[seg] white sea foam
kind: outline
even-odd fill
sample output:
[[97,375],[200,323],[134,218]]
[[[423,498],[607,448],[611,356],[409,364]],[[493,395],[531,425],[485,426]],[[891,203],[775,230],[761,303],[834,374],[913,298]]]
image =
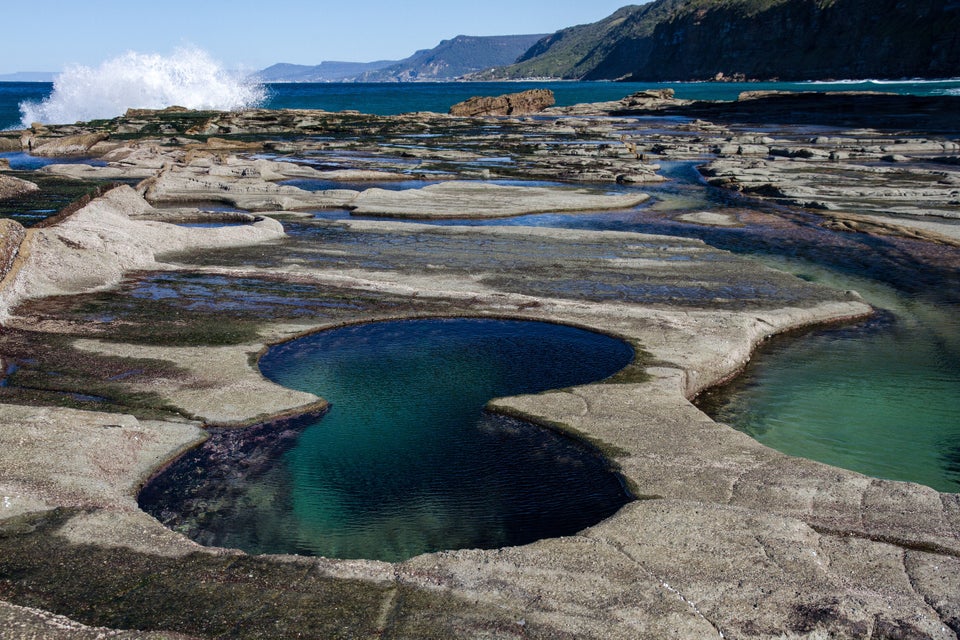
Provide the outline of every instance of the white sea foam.
[[129,52],[104,62],[95,68],[78,65],[72,66],[55,78],[53,94],[41,102],[24,102],[20,104],[23,126],[27,127],[34,122],[59,124],[120,116],[129,108],[160,109],[176,105],[192,109],[233,110],[257,105],[264,100],[266,94],[262,85],[252,83],[226,71],[205,52],[195,48],[182,48],[167,56]]

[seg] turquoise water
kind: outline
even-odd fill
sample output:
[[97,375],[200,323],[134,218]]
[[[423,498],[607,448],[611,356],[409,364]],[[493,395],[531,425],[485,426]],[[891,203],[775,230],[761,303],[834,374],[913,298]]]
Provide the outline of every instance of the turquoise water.
[[[290,440],[293,446],[266,456],[248,451],[227,432],[182,462],[139,496],[142,508],[202,543],[241,548],[249,552],[296,553],[345,558],[400,560],[429,551],[460,548],[490,548],[527,543],[541,538],[572,534],[613,514],[630,498],[602,458],[571,439],[533,425],[482,411],[491,398],[586,383],[610,376],[632,360],[633,350],[620,340],[575,328],[536,322],[469,319],[376,322],[322,332],[272,348],[259,362],[263,373],[278,384],[319,394],[333,404],[329,412]],[[227,466],[228,479],[213,477],[226,450],[242,450],[241,464]],[[237,467],[256,470],[249,478],[241,479]],[[255,432],[248,442],[268,437]]]
[[737,380],[698,399],[701,407],[717,420],[733,425],[768,446],[788,454],[805,457],[880,478],[914,481],[948,493],[960,491],[960,308],[904,294],[875,281],[847,276],[794,261],[768,258],[767,263],[832,286],[855,289],[881,310],[879,316],[854,326],[817,330],[803,336],[777,339],[765,347]]
[[[678,98],[706,100],[733,100],[743,91],[766,90],[815,91],[841,91],[864,90],[917,95],[960,95],[960,79],[938,81],[873,81],[781,83],[777,82],[737,83],[698,82],[654,83],[578,82],[495,82],[473,83],[390,83],[374,84],[352,83],[280,83],[267,85],[267,98],[263,106],[270,109],[291,108],[334,110],[357,109],[367,113],[386,115],[417,111],[445,112],[454,104],[477,95],[492,96],[535,88],[547,88],[554,91],[558,105],[565,106],[578,103],[617,100],[636,91],[650,89],[673,88]],[[21,116],[19,105],[26,100],[38,102],[48,97],[53,89],[53,83],[0,83],[0,130],[20,126]]]

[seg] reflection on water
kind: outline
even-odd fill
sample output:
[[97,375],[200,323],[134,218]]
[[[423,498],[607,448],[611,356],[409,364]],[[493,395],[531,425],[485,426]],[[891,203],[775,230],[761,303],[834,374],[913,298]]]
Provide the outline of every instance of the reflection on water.
[[482,412],[489,398],[586,383],[611,375],[631,361],[634,351],[620,340],[574,328],[535,322],[457,319],[375,323],[322,332],[271,349],[260,362],[265,375],[283,385],[319,394],[333,403],[329,413],[299,433],[255,431],[241,437],[234,431],[218,434],[141,494],[141,507],[202,543],[236,547],[249,551],[400,560],[428,551],[459,548],[492,548],[574,533],[611,515],[630,498],[603,459],[570,439],[527,423]]

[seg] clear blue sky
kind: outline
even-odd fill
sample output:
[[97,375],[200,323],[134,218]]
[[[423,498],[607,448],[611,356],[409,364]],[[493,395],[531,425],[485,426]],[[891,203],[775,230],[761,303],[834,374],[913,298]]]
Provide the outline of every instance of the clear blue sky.
[[226,68],[256,70],[278,62],[316,64],[324,60],[367,61],[405,58],[416,50],[435,46],[441,40],[460,35],[495,35],[549,33],[565,27],[597,21],[632,2],[616,0],[483,0],[474,3],[455,0],[212,0],[83,0],[42,0],[35,5],[14,4],[3,10],[5,27],[0,42],[0,74],[21,71],[59,71],[71,63],[93,66],[127,51],[168,55],[180,46],[191,45],[205,50]]

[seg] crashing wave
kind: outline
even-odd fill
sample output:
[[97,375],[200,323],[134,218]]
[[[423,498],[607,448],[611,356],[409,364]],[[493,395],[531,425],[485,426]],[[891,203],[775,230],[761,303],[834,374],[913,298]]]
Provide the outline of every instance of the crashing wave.
[[226,71],[205,52],[195,48],[183,48],[168,56],[130,52],[104,62],[95,68],[79,65],[69,67],[55,79],[53,93],[41,102],[24,102],[20,104],[23,126],[27,127],[34,122],[57,124],[118,117],[129,108],[160,109],[176,105],[199,110],[234,110],[259,105],[266,97],[263,85],[252,83]]

